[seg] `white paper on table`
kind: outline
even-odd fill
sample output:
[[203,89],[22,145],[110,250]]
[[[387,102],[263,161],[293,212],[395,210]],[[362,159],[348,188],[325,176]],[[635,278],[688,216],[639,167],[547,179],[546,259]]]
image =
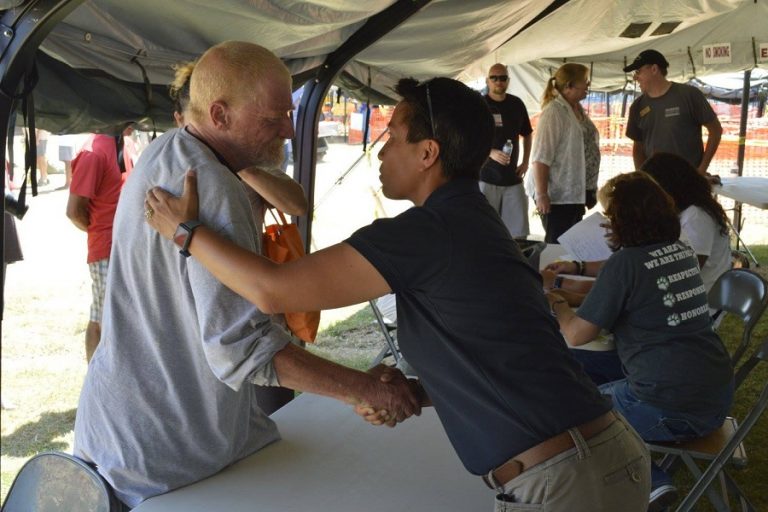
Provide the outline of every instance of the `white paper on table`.
[[573,226],[558,238],[558,242],[563,245],[567,252],[572,255],[578,260],[585,261],[601,261],[606,260],[611,256],[613,252],[609,246],[605,237],[607,230],[601,224],[607,223],[607,219],[599,212],[596,212],[585,218]]

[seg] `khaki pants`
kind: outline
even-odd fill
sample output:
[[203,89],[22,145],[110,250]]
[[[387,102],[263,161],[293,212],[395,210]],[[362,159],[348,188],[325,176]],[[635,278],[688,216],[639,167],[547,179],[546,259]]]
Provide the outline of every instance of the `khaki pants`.
[[480,190],[486,197],[490,205],[497,211],[503,222],[513,237],[524,237],[530,234],[528,215],[528,200],[522,183],[510,186],[501,186],[489,184],[481,181],[479,183]]
[[646,512],[650,490],[650,457],[644,443],[624,419],[620,418],[602,432],[585,441],[577,429],[568,430],[577,446],[525,471],[505,485],[495,500],[495,512],[529,511],[556,512]]

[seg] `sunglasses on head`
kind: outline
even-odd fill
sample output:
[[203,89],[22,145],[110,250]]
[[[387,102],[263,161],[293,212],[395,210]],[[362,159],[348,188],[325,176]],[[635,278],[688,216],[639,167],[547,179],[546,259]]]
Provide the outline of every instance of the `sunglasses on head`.
[[505,82],[509,79],[508,75],[490,75],[488,78],[492,81],[496,82],[498,81]]

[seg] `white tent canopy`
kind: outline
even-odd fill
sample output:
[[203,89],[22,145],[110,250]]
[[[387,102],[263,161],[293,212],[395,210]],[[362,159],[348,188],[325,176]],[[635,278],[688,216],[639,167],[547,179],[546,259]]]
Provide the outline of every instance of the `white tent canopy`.
[[[394,101],[391,88],[397,79],[406,75],[421,79],[439,75],[469,80],[482,77],[490,65],[498,61],[508,64],[515,79],[512,92],[520,95],[530,106],[537,103],[547,77],[565,60],[582,62],[593,67],[593,89],[621,90],[627,77],[620,69],[642,49],[654,48],[664,53],[671,64],[670,77],[676,80],[767,65],[754,52],[768,44],[768,0],[433,0],[382,38],[353,56],[340,75],[344,89],[375,102]],[[214,43],[229,39],[250,40],[274,50],[293,72],[296,87],[314,76],[328,58],[372,17],[399,3],[392,0],[222,0],[213,3],[192,0],[87,0],[56,26],[40,46],[46,58],[39,66],[55,75],[57,83],[66,85],[73,75],[135,85],[140,92],[144,85],[142,67],[155,90],[156,117],[162,117],[170,106],[163,89],[172,80],[172,64],[194,58]],[[53,125],[54,132],[82,129],[86,119],[136,116],[136,111],[148,111],[141,94],[120,94],[110,102],[83,85],[53,88],[40,83],[41,123]],[[703,58],[704,45],[730,43],[731,56],[728,62],[706,63]],[[630,23],[650,24],[638,38],[620,36]],[[673,23],[670,35],[652,36],[662,23]],[[67,107],[81,110],[63,115],[59,110]]]
[[[41,45],[42,52],[74,70],[99,70],[118,80],[136,83],[142,83],[141,64],[152,84],[166,85],[172,80],[174,63],[195,58],[213,44],[230,39],[251,41],[269,48],[284,60],[294,76],[294,86],[298,87],[323,65],[326,58],[348,40],[370,18],[394,4],[393,0],[339,0],[317,1],[275,0],[220,0],[208,3],[191,0],[88,0],[57,25]],[[421,79],[439,75],[457,77],[468,64],[476,61],[501,44],[547,7],[551,0],[523,0],[512,2],[488,0],[434,0],[371,46],[354,56],[343,71],[344,75],[362,85],[370,83],[378,101],[394,101],[391,89],[397,79],[407,75]],[[370,91],[358,94],[364,98]],[[60,130],[71,129],[61,125]]]
[[[509,65],[512,78],[510,92],[520,96],[535,110],[547,79],[565,61],[582,63],[592,68],[592,90],[619,91],[630,77],[621,70],[645,49],[654,49],[663,53],[669,62],[669,79],[684,82],[696,77],[742,71],[756,67],[768,69],[768,55],[761,58],[759,51],[768,52],[768,2],[764,0],[696,0],[684,1],[644,0],[572,0],[499,48],[467,68],[462,76],[468,78],[482,76],[493,63],[500,62]],[[717,62],[704,58],[707,45],[730,45],[730,56]],[[630,38],[619,36],[632,23],[649,23],[640,37]],[[677,27],[668,35],[652,35],[663,23],[678,23]]]

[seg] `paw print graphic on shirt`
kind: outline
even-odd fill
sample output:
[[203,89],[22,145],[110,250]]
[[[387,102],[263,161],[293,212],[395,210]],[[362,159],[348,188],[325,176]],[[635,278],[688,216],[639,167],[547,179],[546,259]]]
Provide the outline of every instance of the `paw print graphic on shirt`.
[[681,323],[681,319],[679,315],[677,313],[673,313],[667,317],[667,321],[668,325],[673,327],[678,325]]
[[669,280],[664,276],[658,278],[656,282],[659,289],[662,290],[666,290],[669,288],[670,284]]
[[676,302],[676,300],[674,294],[670,293],[666,293],[663,297],[663,301],[664,305],[668,307],[672,307]]

